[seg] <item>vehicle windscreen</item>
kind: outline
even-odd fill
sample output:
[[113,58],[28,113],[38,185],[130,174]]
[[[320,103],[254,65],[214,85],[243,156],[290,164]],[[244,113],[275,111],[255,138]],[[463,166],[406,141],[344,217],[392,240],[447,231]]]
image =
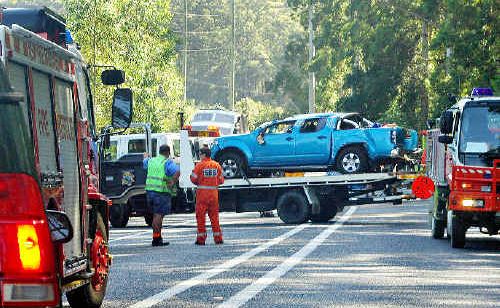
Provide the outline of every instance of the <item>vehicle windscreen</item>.
[[212,113],[198,113],[194,115],[192,122],[210,121],[212,121],[214,116],[214,114]]
[[493,103],[493,102],[486,105],[469,107],[464,109],[462,119],[459,148],[460,152],[465,154],[478,153],[485,153],[491,151],[497,151],[500,147],[500,102]]
[[216,113],[215,116],[215,122],[220,122],[233,124],[236,116],[228,114]]

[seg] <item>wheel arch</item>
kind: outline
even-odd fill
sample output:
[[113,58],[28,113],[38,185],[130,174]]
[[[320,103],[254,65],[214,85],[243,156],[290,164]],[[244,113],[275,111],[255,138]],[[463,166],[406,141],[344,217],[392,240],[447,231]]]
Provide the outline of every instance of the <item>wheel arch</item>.
[[241,156],[244,161],[244,162],[248,167],[249,161],[249,159],[247,155],[244,151],[239,148],[232,146],[230,147],[228,147],[221,150],[216,154],[215,159],[216,160],[218,161],[223,154],[228,153],[235,153]]
[[365,152],[367,156],[369,164],[371,164],[371,159],[369,153],[368,146],[369,145],[365,142],[358,141],[360,142],[347,143],[339,147],[339,149],[337,150],[333,159],[333,163],[336,163],[338,158],[339,153],[344,149],[350,147],[357,147],[362,148]]

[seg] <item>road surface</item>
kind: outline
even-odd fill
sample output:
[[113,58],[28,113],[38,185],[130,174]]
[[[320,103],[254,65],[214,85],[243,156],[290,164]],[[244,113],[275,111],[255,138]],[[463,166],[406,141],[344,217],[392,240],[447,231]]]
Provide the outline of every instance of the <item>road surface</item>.
[[446,239],[436,241],[430,237],[424,201],[417,201],[395,206],[389,204],[348,207],[331,222],[324,224],[285,225],[277,217],[261,218],[255,213],[222,213],[221,218],[225,240],[224,246],[216,246],[210,237],[205,247],[195,246],[195,225],[194,214],[166,216],[164,233],[171,244],[166,247],[151,247],[151,232],[140,217],[132,219],[128,228],[111,230],[110,245],[114,258],[104,307],[367,307],[500,307],[500,241],[498,237],[491,237],[481,234],[475,229],[469,231],[466,249],[452,249]]

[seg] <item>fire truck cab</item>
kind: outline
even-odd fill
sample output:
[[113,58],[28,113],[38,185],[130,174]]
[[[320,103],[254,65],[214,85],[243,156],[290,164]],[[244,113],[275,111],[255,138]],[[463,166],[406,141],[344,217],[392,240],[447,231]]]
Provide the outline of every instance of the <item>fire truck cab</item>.
[[428,134],[427,147],[427,173],[434,181],[436,189],[433,207],[430,212],[430,220],[432,228],[432,237],[437,238],[442,238],[446,229],[448,238],[450,238],[452,247],[459,248],[464,247],[467,230],[471,227],[479,227],[482,232],[491,235],[498,234],[500,227],[500,116],[500,97],[495,97],[490,89],[479,88],[474,89],[470,97],[459,100],[451,107],[442,113],[440,120],[440,129],[431,130]]
[[[65,28],[64,20],[46,8],[0,10],[0,307],[61,307],[64,291],[71,307],[100,307],[105,294],[111,258],[108,251],[108,200],[99,190],[99,164],[96,142],[99,137],[95,134],[93,104],[87,67]],[[115,126],[124,128],[131,122],[132,108],[130,89],[116,89],[113,104],[113,122]],[[117,85],[124,82],[123,71],[111,70],[101,76],[104,84]]]

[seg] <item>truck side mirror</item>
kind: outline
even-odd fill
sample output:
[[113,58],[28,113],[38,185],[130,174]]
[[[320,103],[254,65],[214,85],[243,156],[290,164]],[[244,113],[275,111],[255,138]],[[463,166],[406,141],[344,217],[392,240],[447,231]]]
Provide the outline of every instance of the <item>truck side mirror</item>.
[[125,129],[129,127],[132,120],[133,109],[132,90],[128,88],[121,88],[114,91],[112,110],[112,127],[117,128]]
[[447,110],[442,113],[440,120],[440,130],[442,134],[448,134],[452,133],[453,127],[453,112]]
[[73,237],[73,228],[70,221],[69,217],[65,213],[57,211],[51,210],[47,210],[46,213],[48,221],[50,233],[51,233],[51,238],[52,242],[57,243],[66,243],[70,241]]
[[438,142],[440,143],[447,144],[451,144],[453,140],[453,137],[448,135],[440,135],[438,138]]
[[125,81],[125,72],[121,70],[118,70],[114,69],[112,70],[106,70],[101,73],[101,80],[104,85],[119,85],[124,83]]

